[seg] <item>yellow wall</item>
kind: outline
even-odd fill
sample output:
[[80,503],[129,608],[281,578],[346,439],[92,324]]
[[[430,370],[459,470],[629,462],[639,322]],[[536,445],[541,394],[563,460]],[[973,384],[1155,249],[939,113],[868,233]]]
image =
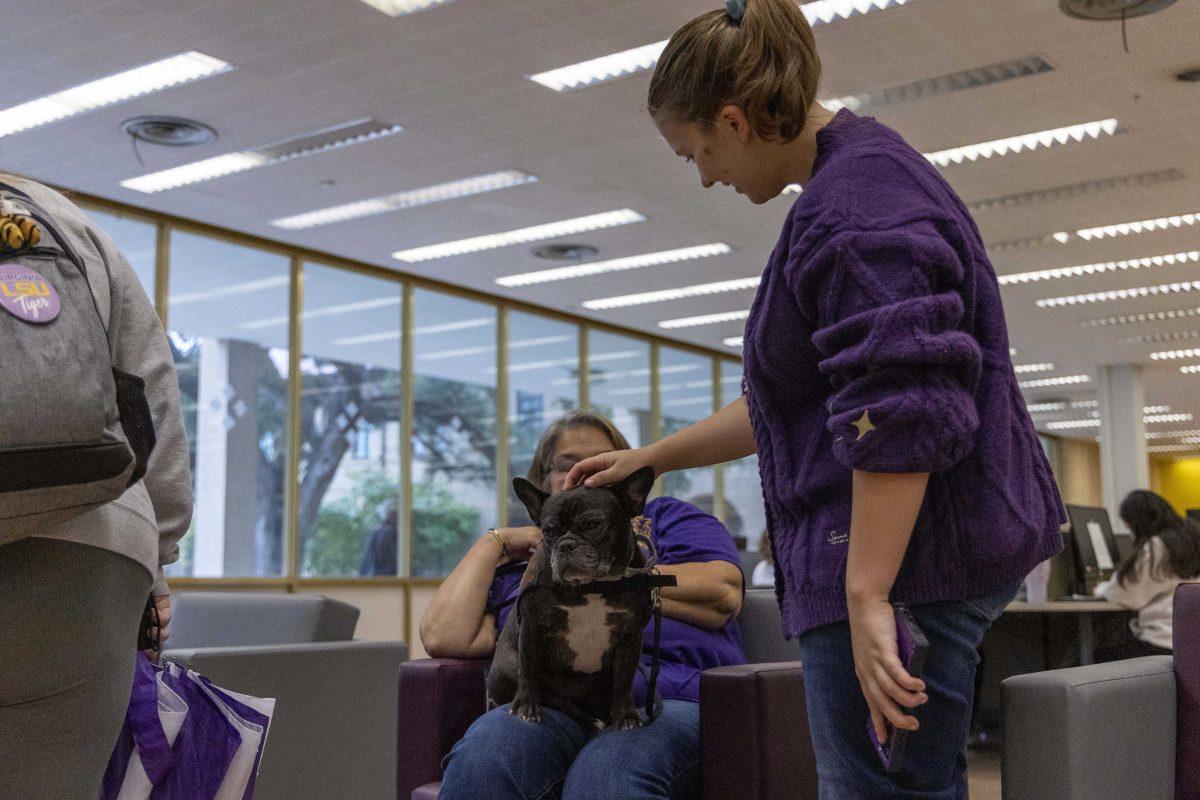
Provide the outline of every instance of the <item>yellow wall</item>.
[[1057,478],[1061,495],[1065,504],[1099,507],[1103,505],[1099,444],[1091,441],[1063,438],[1059,440],[1059,473]]
[[1200,508],[1200,459],[1192,459],[1175,460],[1155,459],[1151,463],[1152,481],[1152,489],[1169,501],[1178,513],[1183,514],[1189,508]]

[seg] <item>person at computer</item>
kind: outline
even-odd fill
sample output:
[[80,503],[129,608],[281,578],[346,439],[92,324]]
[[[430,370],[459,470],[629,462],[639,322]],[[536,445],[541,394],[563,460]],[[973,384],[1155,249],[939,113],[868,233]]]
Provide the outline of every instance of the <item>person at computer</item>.
[[1109,661],[1151,655],[1172,653],[1173,592],[1180,583],[1200,580],[1200,526],[1195,521],[1181,517],[1163,497],[1150,491],[1139,490],[1131,493],[1121,503],[1118,513],[1135,537],[1134,550],[1118,564],[1112,579],[1096,586],[1095,594],[1139,613],[1130,623],[1131,636],[1128,640],[1097,651],[1097,661]]

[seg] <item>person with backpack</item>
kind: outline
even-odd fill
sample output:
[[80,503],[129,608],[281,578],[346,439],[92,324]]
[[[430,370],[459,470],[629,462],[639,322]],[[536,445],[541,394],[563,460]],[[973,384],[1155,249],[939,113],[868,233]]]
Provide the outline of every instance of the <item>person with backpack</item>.
[[[696,16],[669,39],[650,81],[647,106],[653,122],[673,152],[696,166],[703,187],[730,186],[756,204],[764,204],[793,184],[802,185],[766,267],[744,328],[744,395],[717,413],[646,447],[587,458],[573,467],[566,484],[607,485],[649,465],[659,474],[734,460],[757,452],[785,633],[799,641],[804,671],[807,713],[822,799],[946,799],[966,797],[965,758],[978,646],[1032,567],[1061,550],[1062,503],[1021,395],[1011,358],[997,277],[966,207],[932,164],[892,129],[844,108],[833,113],[816,100],[822,70],[811,28],[795,0],[726,0],[724,8]],[[912,618],[929,643],[920,679],[900,657],[897,621]],[[885,765],[873,740],[889,742],[893,729],[907,732],[902,762]]]
[[1095,594],[1136,612],[1138,616],[1130,621],[1130,639],[1097,650],[1097,661],[1102,662],[1153,655],[1170,655],[1173,650],[1173,601],[1175,590],[1181,583],[1200,580],[1200,526],[1194,521],[1180,516],[1166,499],[1151,491],[1137,489],[1124,498],[1119,508],[1119,516],[1134,535],[1134,550],[1118,564],[1112,579],[1096,586]]
[[170,616],[169,594],[162,567],[178,559],[177,542],[189,528],[192,506],[189,452],[180,409],[176,370],[163,328],[136,275],[110,238],[63,195],[32,181],[0,173],[0,797],[94,800],[129,704],[142,612],[157,611],[155,630],[140,632],[167,639]]

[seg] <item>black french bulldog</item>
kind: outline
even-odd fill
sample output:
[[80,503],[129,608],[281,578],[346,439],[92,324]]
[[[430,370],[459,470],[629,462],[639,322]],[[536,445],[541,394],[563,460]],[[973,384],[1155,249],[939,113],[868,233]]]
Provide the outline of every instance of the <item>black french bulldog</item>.
[[543,541],[527,569],[522,592],[500,636],[487,682],[489,698],[499,705],[511,702],[510,712],[528,721],[539,721],[541,706],[559,709],[585,728],[636,728],[640,720],[632,695],[632,681],[641,657],[643,632],[653,612],[650,589],[606,595],[581,593],[579,586],[587,582],[624,577],[627,567],[641,568],[646,563],[636,541],[631,521],[641,515],[655,478],[652,468],[642,468],[618,484],[594,489],[580,487],[550,496],[522,478],[514,479],[514,489],[543,534]]

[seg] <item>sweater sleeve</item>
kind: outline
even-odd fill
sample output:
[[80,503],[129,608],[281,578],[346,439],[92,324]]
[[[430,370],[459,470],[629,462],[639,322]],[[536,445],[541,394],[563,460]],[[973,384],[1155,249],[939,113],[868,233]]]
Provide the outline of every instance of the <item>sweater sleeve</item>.
[[979,423],[973,395],[980,373],[982,357],[978,342],[964,329],[964,305],[959,289],[965,272],[960,257],[932,223],[879,231],[850,231],[833,236],[805,266],[799,301],[815,311],[817,329],[812,339],[821,356],[820,368],[829,378],[834,390],[828,402],[828,428],[832,435],[834,455],[849,468],[875,472],[912,473],[945,471],[971,452]]
[[109,237],[95,226],[89,226],[88,232],[105,261],[110,277],[111,311],[110,333],[115,367],[143,378],[157,441],[150,457],[143,480],[154,510],[159,532],[159,568],[153,589],[155,595],[170,594],[162,567],[174,563],[179,557],[179,541],[188,531],[192,514],[192,486],[188,443],[180,407],[178,380],[166,334],[132,267]]

